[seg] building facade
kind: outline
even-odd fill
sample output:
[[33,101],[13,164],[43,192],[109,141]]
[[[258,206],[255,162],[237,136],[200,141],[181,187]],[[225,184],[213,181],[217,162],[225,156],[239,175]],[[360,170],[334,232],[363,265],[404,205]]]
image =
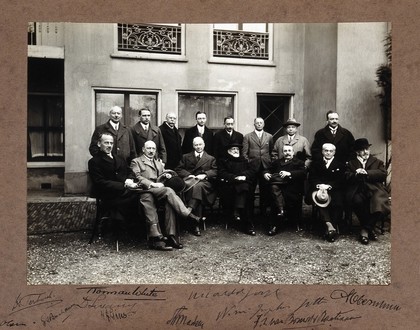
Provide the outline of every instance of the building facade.
[[231,115],[235,118],[235,129],[245,134],[253,130],[253,119],[258,115],[266,120],[266,129],[276,137],[283,135],[282,124],[290,117],[294,117],[301,123],[300,132],[312,142],[314,133],[326,124],[325,115],[328,110],[338,110],[341,125],[353,131],[355,138],[366,136],[373,145],[373,153],[385,161],[385,143],[375,73],[378,66],[386,61],[383,42],[390,28],[389,23],[255,24],[136,24],[40,23],[29,23],[28,32],[28,189],[61,189],[67,194],[85,194],[87,185],[87,163],[90,158],[88,149],[92,133],[96,126],[105,122],[110,108],[115,105],[122,106],[124,124],[131,125],[138,121],[138,110],[143,107],[151,108],[153,124],[160,125],[169,111],[178,114],[178,126],[181,132],[195,123],[195,114],[199,109],[207,112],[209,128],[216,130],[222,127],[224,116]]

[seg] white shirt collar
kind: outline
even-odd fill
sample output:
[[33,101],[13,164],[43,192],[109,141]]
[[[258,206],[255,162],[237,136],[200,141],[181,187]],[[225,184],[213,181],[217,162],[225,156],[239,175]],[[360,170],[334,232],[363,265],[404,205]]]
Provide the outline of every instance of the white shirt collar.
[[323,160],[326,166],[326,168],[330,168],[329,167],[334,158],[333,156],[332,158],[328,160],[323,157]]
[[119,127],[119,123],[115,123],[112,121],[110,121],[111,126],[117,131]]
[[261,138],[261,137],[263,133],[262,129],[261,131],[255,130],[254,131],[259,138]]
[[203,152],[199,153],[195,151],[195,157],[201,156],[200,157],[201,159]]
[[359,156],[357,156],[357,158],[362,165],[364,170],[367,160],[366,158],[366,160]]
[[148,130],[149,126],[149,124],[145,124],[141,122],[140,123],[144,130]]
[[201,126],[197,124],[197,129],[199,133],[203,134],[204,132],[204,126]]

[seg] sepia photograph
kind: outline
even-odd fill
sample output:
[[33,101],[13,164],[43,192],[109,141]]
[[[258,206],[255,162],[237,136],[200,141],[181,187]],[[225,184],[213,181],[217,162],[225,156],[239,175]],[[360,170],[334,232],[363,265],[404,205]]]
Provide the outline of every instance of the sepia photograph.
[[69,284],[310,284],[391,285],[391,98],[392,30],[389,22],[349,23],[132,23],[28,22],[27,89],[27,285]]

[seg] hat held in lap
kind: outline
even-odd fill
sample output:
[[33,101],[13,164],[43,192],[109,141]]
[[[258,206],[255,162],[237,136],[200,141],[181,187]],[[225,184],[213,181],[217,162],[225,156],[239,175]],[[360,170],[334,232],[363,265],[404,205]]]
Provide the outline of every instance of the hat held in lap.
[[318,184],[317,187],[318,190],[315,190],[312,194],[312,198],[315,204],[320,207],[326,207],[330,204],[331,200],[331,197],[328,192],[331,186],[323,184]]

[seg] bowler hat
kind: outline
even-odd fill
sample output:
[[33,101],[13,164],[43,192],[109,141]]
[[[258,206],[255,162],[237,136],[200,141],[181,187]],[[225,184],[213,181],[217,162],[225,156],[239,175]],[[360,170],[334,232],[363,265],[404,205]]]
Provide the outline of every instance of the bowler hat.
[[357,151],[362,150],[371,146],[371,145],[367,139],[365,138],[360,138],[356,140],[355,139],[354,146],[354,150]]
[[177,176],[174,176],[169,179],[165,180],[164,184],[166,188],[167,187],[171,188],[177,193],[178,193],[182,192],[185,188],[185,183],[183,179]]
[[287,127],[288,125],[292,125],[297,126],[297,127],[301,125],[301,124],[297,122],[295,118],[289,118],[283,125],[283,127]]
[[323,208],[328,206],[329,205],[331,201],[331,197],[328,192],[328,189],[323,186],[325,185],[317,185],[318,190],[315,190],[312,194],[312,199],[314,203],[318,206]]

